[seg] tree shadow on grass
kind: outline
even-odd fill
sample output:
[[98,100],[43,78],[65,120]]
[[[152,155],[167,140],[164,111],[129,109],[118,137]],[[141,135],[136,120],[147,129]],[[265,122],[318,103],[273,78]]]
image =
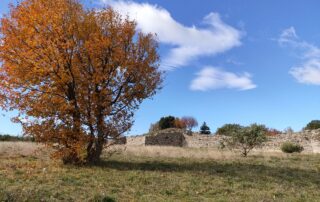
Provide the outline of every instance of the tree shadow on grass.
[[106,160],[101,162],[98,166],[103,168],[114,169],[121,171],[132,171],[177,172],[186,172],[203,174],[208,175],[215,175],[223,177],[230,177],[236,180],[255,181],[262,180],[267,182],[271,180],[280,183],[295,183],[296,186],[307,186],[313,184],[320,188],[320,172],[313,170],[305,170],[287,167],[282,167],[278,168],[266,165],[258,165],[245,162],[244,163],[238,162],[227,163],[217,162],[185,162],[181,163],[157,161],[139,162],[131,162],[112,160]]

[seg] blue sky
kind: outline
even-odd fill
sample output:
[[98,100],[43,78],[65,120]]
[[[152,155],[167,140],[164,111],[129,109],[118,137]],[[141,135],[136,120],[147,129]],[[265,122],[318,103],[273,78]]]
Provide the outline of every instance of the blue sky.
[[[160,117],[168,115],[179,116],[193,116],[201,123],[206,120],[212,131],[226,123],[239,123],[245,125],[256,122],[281,130],[289,126],[298,131],[313,119],[320,119],[320,27],[317,22],[320,17],[320,2],[316,0],[303,1],[277,0],[248,0],[244,1],[230,0],[187,0],[175,0],[125,1],[109,0],[93,1],[83,1],[86,6],[101,8],[104,5],[110,5],[120,12],[137,20],[138,28],[143,32],[150,32],[157,33],[160,44],[161,68],[166,70],[163,88],[153,99],[145,101],[137,112],[135,118],[135,123],[130,134],[140,134],[148,131],[150,124],[157,121]],[[22,131],[19,126],[10,122],[11,113],[1,112],[4,116],[0,116],[0,132],[5,133],[18,134]],[[0,13],[6,13],[9,0],[1,0],[0,5]]]

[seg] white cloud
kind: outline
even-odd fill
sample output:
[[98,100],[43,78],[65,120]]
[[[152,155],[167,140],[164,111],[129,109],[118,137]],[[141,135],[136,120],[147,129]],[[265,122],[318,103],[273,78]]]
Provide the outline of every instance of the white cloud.
[[123,15],[127,15],[132,19],[136,20],[138,28],[143,32],[148,33],[156,33],[160,42],[172,46],[172,48],[162,61],[162,65],[165,69],[169,69],[184,66],[202,56],[213,56],[219,53],[222,53],[235,47],[241,45],[241,41],[240,41],[242,33],[238,30],[228,25],[222,21],[218,13],[210,13],[203,19],[203,23],[207,26],[205,28],[191,27],[186,26],[176,21],[167,10],[156,5],[152,5],[148,3],[137,3],[132,1],[118,0],[120,1],[112,0],[100,0],[104,3],[111,6]]
[[252,81],[251,79],[251,75],[249,73],[237,74],[230,72],[225,71],[218,68],[212,67],[204,67],[198,74],[197,72],[197,77],[193,80],[190,86],[190,89],[196,91],[205,91],[218,89],[223,88],[235,89],[240,90],[248,90],[253,89],[257,87]]
[[295,77],[297,81],[301,83],[307,84],[320,85],[320,60],[316,59],[314,60],[309,60],[302,65],[303,66],[294,67],[290,70],[290,74]]
[[302,64],[298,66],[292,67],[289,72],[299,83],[316,85],[320,85],[320,48],[312,44],[302,40],[298,36],[294,27],[290,27],[290,28],[283,30],[278,40],[279,44],[283,46],[289,47],[296,51],[303,60]]
[[278,40],[280,44],[291,43],[298,39],[298,36],[297,35],[294,27],[289,27],[291,28],[288,28],[282,31],[281,36],[280,34],[279,40]]

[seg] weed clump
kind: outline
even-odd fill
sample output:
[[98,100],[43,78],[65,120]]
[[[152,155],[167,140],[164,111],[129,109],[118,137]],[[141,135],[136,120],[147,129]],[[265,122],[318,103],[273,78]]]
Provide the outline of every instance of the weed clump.
[[281,150],[285,153],[295,153],[295,152],[299,153],[303,151],[305,149],[302,146],[296,143],[288,142],[286,142],[281,145]]

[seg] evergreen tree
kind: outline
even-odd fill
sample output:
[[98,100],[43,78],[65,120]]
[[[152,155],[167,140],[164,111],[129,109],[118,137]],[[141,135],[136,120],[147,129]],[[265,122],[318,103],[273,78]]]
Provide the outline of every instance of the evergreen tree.
[[205,121],[200,128],[200,134],[211,134],[210,129],[207,125]]

